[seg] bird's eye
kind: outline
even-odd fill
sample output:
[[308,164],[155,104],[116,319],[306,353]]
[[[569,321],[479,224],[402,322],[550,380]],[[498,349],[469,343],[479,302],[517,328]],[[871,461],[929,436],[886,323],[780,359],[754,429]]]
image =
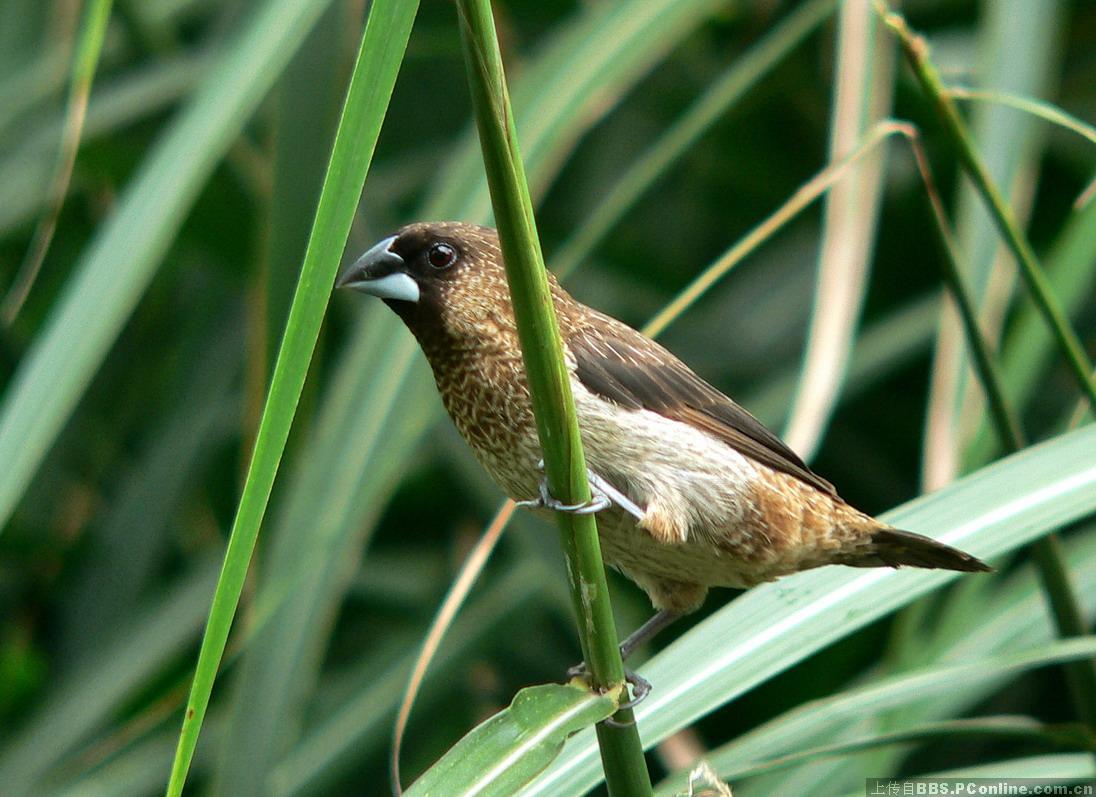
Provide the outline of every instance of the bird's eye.
[[457,257],[456,251],[452,246],[442,243],[437,243],[432,246],[427,255],[429,263],[435,268],[440,269],[449,267],[454,263]]

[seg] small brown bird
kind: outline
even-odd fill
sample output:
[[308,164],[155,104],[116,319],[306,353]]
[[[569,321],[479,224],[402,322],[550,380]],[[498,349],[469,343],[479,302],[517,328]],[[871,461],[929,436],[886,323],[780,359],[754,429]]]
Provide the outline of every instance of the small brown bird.
[[[598,516],[603,559],[639,585],[659,612],[621,646],[624,655],[677,616],[699,609],[710,586],[744,588],[828,563],[858,567],[907,566],[985,572],[991,568],[966,553],[920,535],[891,528],[843,502],[832,485],[811,471],[787,446],[744,409],[710,385],[659,344],[626,325],[576,301],[549,275],[587,460],[595,487],[614,502]],[[551,498],[536,499],[542,486],[541,453],[499,244],[495,230],[462,223],[420,223],[406,226],[368,251],[341,276],[337,284],[382,298],[416,336],[430,364],[447,412],[492,478],[512,499],[543,505]]]

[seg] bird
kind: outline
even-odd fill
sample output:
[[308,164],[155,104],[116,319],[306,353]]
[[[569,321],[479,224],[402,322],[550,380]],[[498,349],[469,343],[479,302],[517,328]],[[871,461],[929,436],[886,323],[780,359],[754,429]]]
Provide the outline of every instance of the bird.
[[620,645],[623,657],[679,617],[700,609],[711,587],[746,589],[793,573],[826,565],[926,568],[982,573],[992,569],[974,556],[920,534],[894,528],[847,504],[833,487],[745,409],[704,380],[666,348],[631,327],[574,299],[549,271],[548,277],[585,454],[597,502],[587,507],[565,507],[550,497],[544,480],[542,455],[498,235],[492,228],[459,222],[420,222],[404,226],[372,247],[340,274],[336,285],[381,298],[399,317],[421,345],[448,415],[490,477],[511,499],[542,511],[599,509],[597,526],[604,560],[645,591],[657,612]]

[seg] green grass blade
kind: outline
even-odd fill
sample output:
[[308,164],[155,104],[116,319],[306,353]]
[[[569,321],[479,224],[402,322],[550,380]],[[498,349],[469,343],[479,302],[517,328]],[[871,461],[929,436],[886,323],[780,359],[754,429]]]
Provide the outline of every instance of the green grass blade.
[[[1070,367],[1082,393],[1096,407],[1096,379],[1084,348],[1047,283],[1044,271],[1014,212],[1004,196],[997,182],[975,147],[973,140],[954,104],[947,96],[934,65],[927,58],[924,50],[910,37],[902,24],[894,23],[895,30],[906,35],[900,37],[907,56],[924,89],[933,99],[935,107],[958,152],[961,162],[988,208],[995,226],[1014,256],[1032,299],[1054,336],[1061,353]],[[889,16],[888,20],[893,21],[900,18]]]
[[[1023,23],[1022,5],[1003,2],[990,6],[980,35],[979,48],[982,62],[976,65],[985,87],[1038,97],[1045,92],[1055,63],[1052,55],[1062,11],[1060,3],[1046,3],[1046,12]],[[962,445],[969,432],[962,425],[966,405],[971,400],[969,374],[962,361],[961,332],[956,317],[945,314],[941,321],[941,332],[936,355],[924,456],[926,485],[930,490],[952,479],[957,474]],[[985,106],[976,108],[971,128],[985,154],[985,166],[997,184],[1009,187],[1009,197],[1017,208],[1026,207],[1034,177],[1037,138],[1030,119],[1009,119],[1007,109]],[[979,193],[966,183],[960,192],[957,214],[960,246],[964,256],[965,276],[994,339],[1012,290],[990,290],[991,278],[999,270],[999,237],[992,217],[979,201]],[[1000,285],[1011,286],[1011,278],[1005,278]]]
[[[697,626],[641,669],[654,686],[652,694],[636,710],[648,746],[828,644],[932,590],[955,580],[956,573],[874,570],[860,575],[834,567],[788,577],[779,583],[756,587]],[[1016,548],[1096,510],[1096,425],[1027,450],[941,490],[884,515],[884,521],[937,537],[988,558]],[[522,794],[526,797],[585,789],[598,781],[596,752],[589,734],[578,734],[557,762]]]
[[[953,241],[943,209],[934,191],[930,197],[937,229],[944,251],[944,281],[956,303],[966,344],[1002,447],[1012,454],[1025,446],[1025,440],[1019,419],[1007,398],[999,370],[979,327],[976,303],[962,277],[958,248]],[[943,110],[945,118],[950,119],[953,133],[963,140],[962,151],[969,170],[976,172],[976,181],[995,210],[996,218],[1012,245],[1043,314],[1057,331],[1059,342],[1065,345],[1071,329],[1061,327],[1061,317],[1055,320],[1054,303],[1047,292],[1048,288],[1029,248],[1020,244],[1024,243],[1013,218],[1006,221],[1006,207],[993,185],[988,171],[977,158],[953,108]],[[1052,534],[1034,542],[1032,554],[1041,572],[1050,607],[1060,636],[1079,636],[1086,633],[1086,624],[1079,608],[1079,600],[1064,562],[1059,539]],[[1096,729],[1096,670],[1091,663],[1076,663],[1066,669],[1078,716]],[[940,87],[935,72],[922,54],[904,38],[904,45],[928,92]],[[1084,362],[1084,381],[1089,378],[1093,366]],[[928,162],[919,154],[927,172]],[[1067,358],[1076,356],[1067,351]]]
[[509,707],[471,731],[406,792],[407,797],[432,797],[436,795],[467,797],[474,795],[509,797],[543,770],[558,754],[570,734],[611,716],[617,710],[613,698],[579,686],[555,684],[543,684],[518,691]]
[[414,20],[418,3],[380,0],[371,7],[347,95],[322,192],[258,434],[199,657],[168,788],[169,795],[181,794],[254,546],[307,373],[329,295]]
[[137,303],[203,184],[329,0],[269,0],[227,52],[194,98],[144,162],[115,211],[85,253],[43,331],[39,335],[6,390],[0,414],[0,528],[6,524],[33,475]]

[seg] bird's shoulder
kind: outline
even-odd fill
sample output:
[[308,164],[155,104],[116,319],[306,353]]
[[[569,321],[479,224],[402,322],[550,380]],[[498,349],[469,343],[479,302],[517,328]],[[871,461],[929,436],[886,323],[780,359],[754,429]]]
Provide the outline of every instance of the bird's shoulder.
[[683,362],[659,344],[624,323],[586,307],[582,316],[569,318],[562,331],[575,364],[575,375],[587,390],[624,408],[647,410],[689,425],[722,441],[742,454],[771,468],[786,473],[835,498],[836,492],[832,485],[809,469],[792,450],[745,409],[697,375]]

